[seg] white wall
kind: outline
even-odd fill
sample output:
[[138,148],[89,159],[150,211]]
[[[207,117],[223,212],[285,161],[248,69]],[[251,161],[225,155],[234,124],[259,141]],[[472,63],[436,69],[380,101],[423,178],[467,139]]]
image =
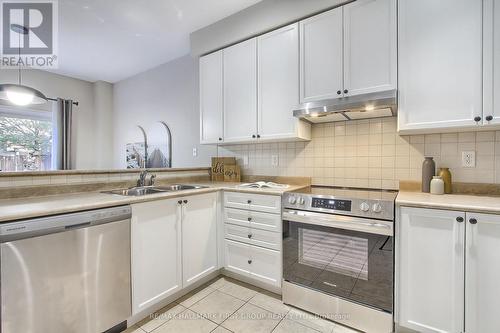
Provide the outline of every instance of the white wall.
[[[108,105],[96,106],[94,99],[94,94],[98,93],[104,85],[100,84],[95,87],[93,83],[47,72],[36,70],[23,70],[22,83],[37,89],[44,93],[47,97],[71,99],[80,103],[78,107],[74,107],[73,130],[73,146],[72,165],[77,169],[96,169],[106,165],[111,165],[111,154],[107,153],[109,149],[101,152],[103,145],[97,144],[97,142],[109,142],[112,137],[111,129],[102,127],[98,124],[102,116],[112,112],[112,108]],[[0,70],[0,83],[17,83],[17,70]],[[109,88],[102,92],[98,101],[104,101],[112,99],[109,94],[113,92]],[[99,114],[95,113],[98,109]],[[109,96],[105,99],[106,94]]]
[[[114,165],[117,169],[126,167],[125,147],[127,143],[141,142],[141,135],[137,125],[141,125],[148,131],[155,127],[158,121],[165,121],[171,129],[173,138],[173,152],[172,163],[173,167],[201,167],[210,165],[210,157],[217,155],[216,147],[210,146],[203,146],[199,144],[199,112],[198,61],[188,56],[183,57],[127,79],[114,84]],[[198,157],[193,157],[193,148],[198,149]]]

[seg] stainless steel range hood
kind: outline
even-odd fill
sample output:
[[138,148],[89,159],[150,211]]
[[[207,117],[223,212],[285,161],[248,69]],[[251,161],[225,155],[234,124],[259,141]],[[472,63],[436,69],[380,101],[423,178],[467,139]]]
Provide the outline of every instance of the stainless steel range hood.
[[395,116],[397,113],[397,90],[390,90],[381,92],[332,99],[328,99],[300,104],[293,112],[294,116],[308,121],[312,123],[319,123],[341,121],[386,117]]

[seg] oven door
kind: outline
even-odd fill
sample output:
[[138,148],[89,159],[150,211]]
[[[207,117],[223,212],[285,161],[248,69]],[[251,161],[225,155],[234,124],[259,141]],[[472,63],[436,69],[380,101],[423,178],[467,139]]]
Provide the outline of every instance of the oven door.
[[393,222],[376,220],[322,213],[318,213],[285,209],[283,213],[283,280],[302,286],[391,313],[393,308]]

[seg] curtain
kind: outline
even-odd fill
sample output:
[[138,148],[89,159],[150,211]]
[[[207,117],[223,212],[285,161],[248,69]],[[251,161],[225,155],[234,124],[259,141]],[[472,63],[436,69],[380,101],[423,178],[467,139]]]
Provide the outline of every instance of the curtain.
[[59,170],[71,170],[71,150],[72,118],[72,114],[73,100],[65,100],[58,97],[53,113],[53,119],[52,123],[53,129],[52,148],[52,169]]

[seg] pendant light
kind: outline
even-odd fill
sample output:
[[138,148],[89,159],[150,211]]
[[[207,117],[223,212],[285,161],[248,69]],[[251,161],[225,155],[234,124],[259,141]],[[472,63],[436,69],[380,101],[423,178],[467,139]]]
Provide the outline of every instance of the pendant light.
[[[44,94],[37,90],[31,87],[26,86],[21,84],[21,66],[18,66],[18,84],[0,84],[0,100],[5,100],[10,102],[16,105],[23,106],[37,104],[43,104],[47,102],[47,98]],[[18,55],[20,60],[21,54],[21,48],[20,41],[21,35],[27,35],[29,31],[26,27],[16,24],[11,24],[11,30],[19,34],[19,51]]]

